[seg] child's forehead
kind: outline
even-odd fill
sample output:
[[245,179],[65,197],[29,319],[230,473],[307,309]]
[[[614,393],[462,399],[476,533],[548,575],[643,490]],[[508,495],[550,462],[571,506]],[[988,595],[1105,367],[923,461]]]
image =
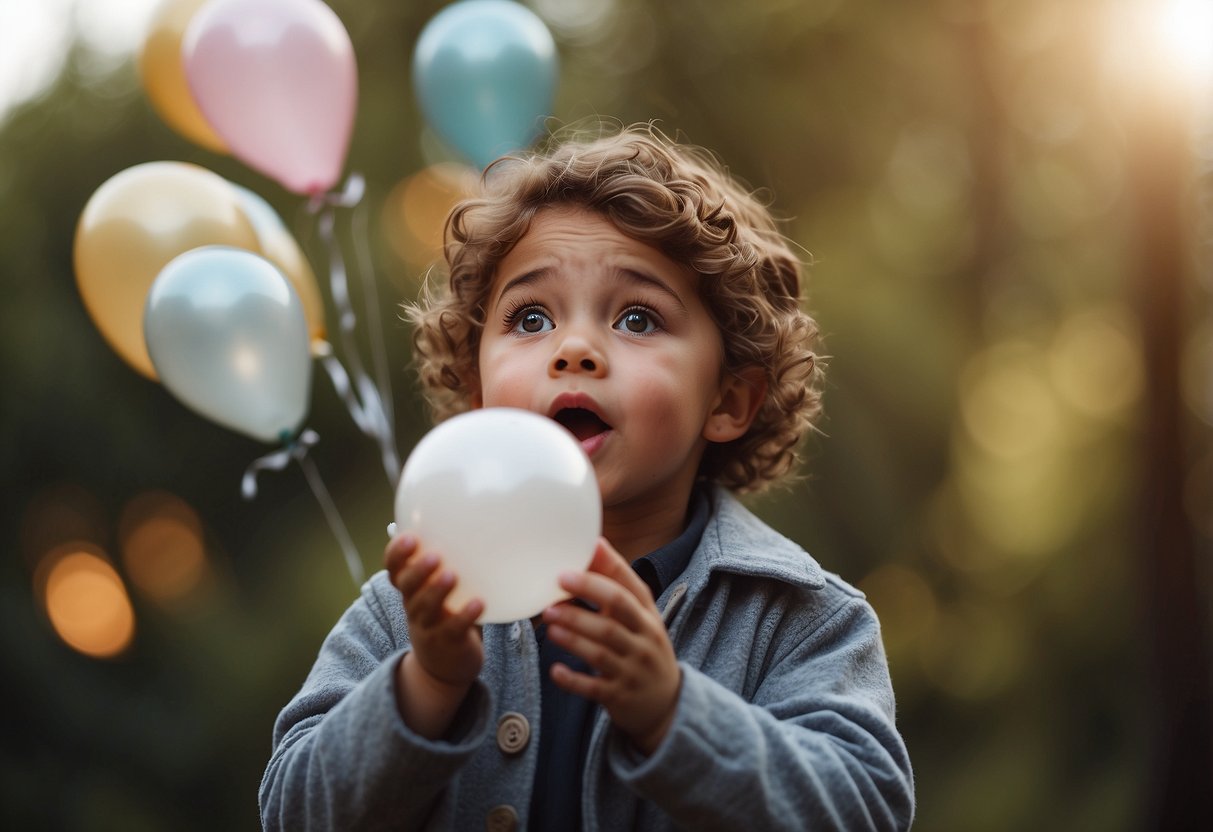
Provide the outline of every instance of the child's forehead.
[[535,213],[526,230],[516,243],[514,249],[530,247],[535,248],[553,244],[564,246],[572,242],[574,250],[581,250],[594,244],[606,242],[624,246],[645,244],[627,235],[605,213],[577,205],[556,204],[542,208]]
[[615,284],[655,282],[677,288],[681,291],[694,291],[696,283],[689,268],[671,259],[654,246],[623,233],[606,215],[584,208],[561,206],[544,209],[536,215],[527,231],[497,265],[490,281],[490,296],[500,296],[514,287],[556,282],[565,277]]
[[658,248],[652,244],[629,235],[604,214],[584,207],[559,205],[545,208],[536,213],[525,232],[498,264],[496,271],[509,271],[511,266],[533,260],[597,262],[605,258],[647,261],[664,268],[681,269],[682,265],[669,258]]

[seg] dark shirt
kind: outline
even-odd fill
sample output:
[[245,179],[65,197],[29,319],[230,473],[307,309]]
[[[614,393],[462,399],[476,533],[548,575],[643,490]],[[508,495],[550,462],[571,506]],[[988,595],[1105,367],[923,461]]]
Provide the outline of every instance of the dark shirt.
[[[599,707],[596,703],[561,689],[549,678],[552,664],[558,661],[578,672],[589,672],[586,663],[546,639],[546,624],[540,624],[536,630],[539,647],[541,686],[541,723],[539,732],[538,761],[530,808],[529,828],[532,832],[563,831],[581,829],[582,780],[592,727]],[[687,526],[678,538],[633,562],[633,568],[649,587],[655,599],[684,571],[698,545],[710,514],[709,500],[705,490],[695,489],[690,502]]]

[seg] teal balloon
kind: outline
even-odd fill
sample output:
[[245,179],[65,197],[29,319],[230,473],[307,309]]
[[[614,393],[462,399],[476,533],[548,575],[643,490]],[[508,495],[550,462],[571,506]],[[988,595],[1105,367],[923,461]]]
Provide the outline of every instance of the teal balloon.
[[541,131],[544,117],[551,113],[558,73],[555,43],[547,27],[532,11],[510,0],[460,0],[437,13],[422,30],[413,53],[413,77],[415,92],[427,123],[441,138],[482,169],[499,156],[528,147]]
[[186,406],[218,424],[265,442],[282,442],[296,435],[307,413],[310,399],[311,369],[308,328],[301,300],[287,278],[271,262],[249,251],[225,246],[206,246],[185,252],[168,263],[157,276],[149,292],[144,315],[144,335],[153,366],[163,385]]

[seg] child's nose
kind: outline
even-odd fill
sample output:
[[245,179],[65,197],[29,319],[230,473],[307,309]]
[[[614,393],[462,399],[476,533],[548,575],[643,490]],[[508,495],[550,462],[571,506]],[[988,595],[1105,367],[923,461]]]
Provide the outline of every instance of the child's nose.
[[579,335],[570,335],[561,342],[549,361],[549,374],[554,376],[566,373],[584,373],[596,377],[604,375],[607,368],[605,357],[590,341]]

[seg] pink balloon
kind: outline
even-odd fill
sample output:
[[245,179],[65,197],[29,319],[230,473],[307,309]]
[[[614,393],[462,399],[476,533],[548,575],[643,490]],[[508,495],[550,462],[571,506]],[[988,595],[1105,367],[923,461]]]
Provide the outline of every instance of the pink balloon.
[[352,130],[357,98],[356,64],[350,37],[337,15],[321,0],[211,0],[194,15],[183,39],[182,54],[187,79],[197,104],[214,130],[224,139],[234,156],[294,192],[312,195],[330,190],[341,176]]

